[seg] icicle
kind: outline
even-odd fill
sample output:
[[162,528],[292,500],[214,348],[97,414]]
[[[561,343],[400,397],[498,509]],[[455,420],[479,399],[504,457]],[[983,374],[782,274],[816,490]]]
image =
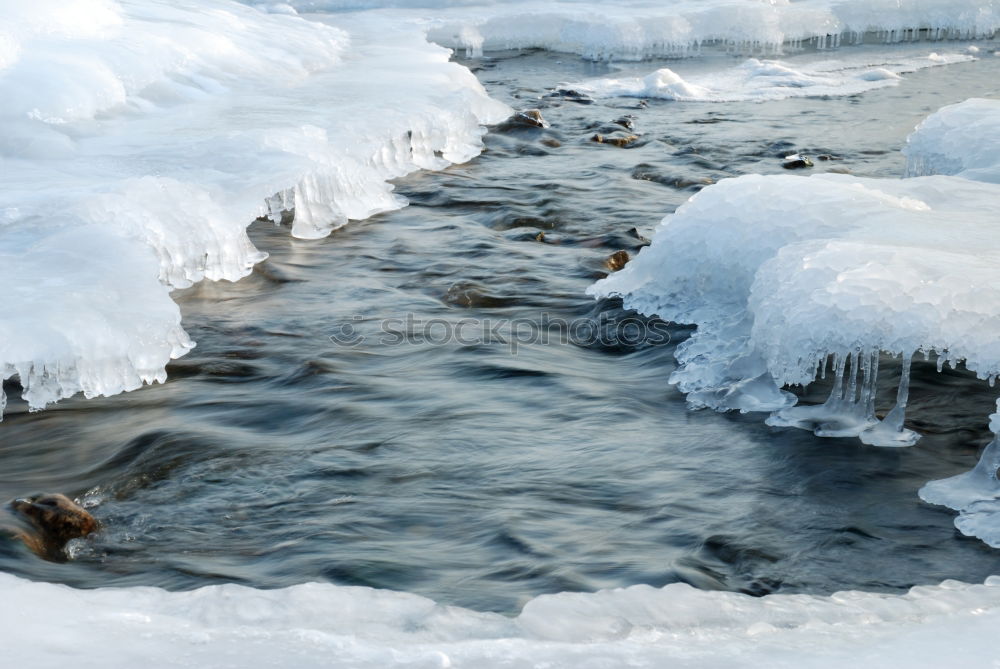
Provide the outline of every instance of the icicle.
[[908,400],[908,393],[910,378],[910,372],[912,355],[903,355],[901,377],[897,393],[897,398],[895,406],[886,417],[883,422],[897,432],[902,431],[905,417],[905,411]]
[[876,347],[871,354],[871,361],[870,365],[871,373],[871,383],[868,396],[866,412],[867,416],[874,418],[875,407],[875,403],[877,392],[877,384],[880,359],[880,352]]
[[846,358],[837,352],[834,356],[834,385],[830,395],[830,399],[842,397],[843,376],[846,363]]
[[883,446],[909,446],[914,444],[921,438],[918,433],[904,428],[905,410],[907,405],[912,354],[905,354],[902,359],[902,366],[900,383],[897,392],[896,405],[886,416],[882,421],[863,431],[859,436],[862,442],[870,445]]
[[869,411],[869,405],[871,404],[874,393],[873,391],[872,372],[872,354],[869,352],[865,352],[861,360],[862,364],[863,379],[860,396],[859,403],[864,409],[865,417],[869,419],[872,415]]
[[857,401],[857,384],[858,370],[859,352],[855,351],[848,354],[850,365],[850,375],[845,398],[848,403],[853,404]]

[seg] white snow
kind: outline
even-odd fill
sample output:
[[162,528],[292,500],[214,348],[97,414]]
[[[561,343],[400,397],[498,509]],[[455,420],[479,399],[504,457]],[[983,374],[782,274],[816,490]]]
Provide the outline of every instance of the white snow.
[[648,0],[617,0],[613,3],[597,3],[590,0],[547,0],[532,2],[521,0],[289,0],[300,12],[369,9],[403,20],[421,21],[433,41],[474,55],[486,50],[537,48],[573,53],[592,59],[638,60],[652,57],[692,55],[706,43],[717,43],[741,50],[777,53],[785,46],[795,48],[805,43],[828,47],[867,39],[883,42],[957,38],[968,39],[991,37],[1000,29],[1000,8],[994,2],[971,0],[761,0],[674,0],[665,3]]
[[827,97],[856,95],[870,90],[899,84],[902,74],[930,67],[974,60],[972,56],[962,54],[931,55],[893,59],[872,63],[870,58],[860,59],[847,55],[837,59],[803,64],[752,58],[733,68],[712,73],[683,78],[669,68],[662,68],[644,76],[596,79],[582,82],[560,84],[561,88],[576,90],[595,97],[631,97],[686,101],[710,102],[778,100],[793,97]]
[[419,32],[376,23],[350,32],[296,16],[292,7],[274,4],[265,12],[228,0],[41,0],[0,3],[0,274],[6,288],[0,300],[0,379],[18,375],[32,409],[81,391],[89,397],[112,394],[164,379],[164,364],[192,347],[168,291],[205,279],[239,279],[265,256],[250,243],[245,230],[256,217],[295,207],[294,236],[320,238],[346,222],[405,205],[386,180],[420,169],[436,169],[477,156],[484,123],[500,122],[510,111],[489,98],[469,70],[448,62],[449,51],[427,43]]
[[881,666],[991,668],[999,656],[992,635],[1000,620],[1000,579],[992,577],[980,586],[947,581],[939,586],[918,586],[902,596],[843,591],[832,596],[772,595],[756,598],[734,593],[700,591],[680,583],[659,589],[641,586],[583,594],[542,595],[528,602],[519,616],[512,618],[443,605],[413,594],[312,583],[278,590],[257,590],[235,585],[211,586],[188,592],[168,592],[155,588],[79,590],[0,574],[0,626],[4,631],[4,660],[11,666],[35,668],[122,669],[136,666],[237,668],[290,667],[510,669],[601,669],[609,667],[661,668],[767,667],[797,669],[808,667]]

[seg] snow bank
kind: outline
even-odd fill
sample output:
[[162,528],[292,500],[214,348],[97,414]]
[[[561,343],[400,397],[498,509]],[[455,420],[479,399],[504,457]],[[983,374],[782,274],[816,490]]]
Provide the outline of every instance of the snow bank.
[[264,591],[232,585],[212,586],[189,592],[172,593],[154,588],[75,590],[65,586],[30,582],[0,573],[0,625],[5,631],[4,657],[14,666],[100,668],[131,667],[155,657],[157,667],[354,667],[468,668],[537,667],[584,669],[611,667],[841,667],[845,666],[992,667],[997,655],[991,633],[1000,622],[1000,580],[993,576],[980,586],[951,582],[915,588],[903,596],[843,591],[830,597],[771,595],[759,598],[733,593],[699,591],[681,583],[655,589],[646,585],[589,594],[546,595],[530,601],[514,619],[439,604],[415,595],[363,588],[313,584]]
[[6,286],[0,301],[0,379],[18,375],[33,410],[82,390],[88,397],[118,393],[164,377],[165,362],[191,347],[168,291],[206,278],[238,280],[265,256],[250,243],[245,228],[257,217],[295,208],[293,235],[319,238],[347,222],[404,205],[386,181],[417,169],[437,169],[478,155],[483,124],[501,121],[510,110],[489,99],[470,71],[448,62],[449,51],[426,43],[420,33],[379,24],[349,32],[298,17],[290,7],[266,13],[229,0],[42,0],[0,5],[0,247],[0,277]]
[[580,91],[595,97],[631,97],[686,101],[710,102],[778,100],[793,97],[819,97],[856,95],[867,91],[899,84],[902,74],[930,67],[974,60],[972,56],[961,54],[940,55],[934,52],[926,56],[887,60],[879,63],[847,57],[815,63],[794,65],[774,60],[749,59],[735,68],[694,77],[686,80],[667,67],[641,77],[608,78],[563,84],[559,87]]
[[543,0],[538,2],[490,0],[289,0],[289,4],[301,11],[377,10],[424,21],[431,39],[446,46],[464,49],[471,55],[490,49],[541,48],[578,54],[586,58],[627,60],[691,54],[707,43],[717,43],[744,50],[777,52],[785,45],[798,46],[806,42],[825,47],[871,39],[885,43],[918,39],[981,38],[993,36],[1000,28],[1000,7],[988,0],[796,0],[673,0],[669,3],[644,0],[622,0],[612,3],[570,0]]

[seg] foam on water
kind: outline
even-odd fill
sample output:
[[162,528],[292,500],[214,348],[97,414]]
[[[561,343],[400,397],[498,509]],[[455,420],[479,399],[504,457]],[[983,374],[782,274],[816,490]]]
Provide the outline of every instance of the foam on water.
[[386,180],[420,169],[437,169],[478,155],[483,123],[502,121],[510,110],[489,99],[471,72],[448,61],[449,51],[427,44],[419,33],[385,26],[351,32],[277,11],[267,14],[231,1],[46,0],[29,5],[8,3],[0,7],[0,117],[5,129],[0,141],[0,273],[8,287],[0,307],[0,379],[18,375],[32,409],[81,391],[88,396],[108,395],[164,379],[164,364],[191,347],[168,291],[205,279],[240,279],[265,257],[248,240],[245,228],[257,217],[294,209],[293,235],[318,238],[347,222],[404,205]]
[[973,60],[972,56],[964,54],[931,55],[874,63],[869,60],[853,59],[849,56],[801,66],[796,66],[776,60],[749,59],[740,65],[725,71],[684,79],[669,68],[663,68],[642,77],[606,78],[577,83],[561,84],[563,88],[576,90],[594,97],[631,97],[700,102],[753,101],[775,100],[796,97],[845,96],[898,84],[902,74],[929,67]]
[[990,633],[1000,621],[1000,580],[993,576],[980,586],[947,581],[940,585],[916,587],[902,596],[843,591],[829,597],[775,594],[759,598],[733,593],[700,591],[681,583],[659,589],[641,586],[583,594],[544,595],[529,601],[516,619],[443,605],[417,595],[313,583],[267,592],[230,584],[174,593],[154,588],[79,590],[0,575],[0,591],[6,604],[0,612],[0,623],[6,631],[5,657],[16,666],[61,667],[68,661],[80,669],[130,667],[141,657],[156,657],[157,667],[315,666],[464,668],[537,667],[567,668],[689,666],[839,667],[846,663],[922,667],[989,667],[993,653]]

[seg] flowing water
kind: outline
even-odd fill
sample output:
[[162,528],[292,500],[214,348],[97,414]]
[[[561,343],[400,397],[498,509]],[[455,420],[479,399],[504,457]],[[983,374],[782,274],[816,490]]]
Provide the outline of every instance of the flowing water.
[[[300,241],[268,223],[255,223],[251,236],[271,257],[241,283],[204,283],[178,294],[186,327],[199,346],[169,367],[169,382],[112,398],[66,401],[33,415],[13,399],[0,428],[0,494],[4,499],[37,491],[65,492],[83,499],[104,525],[98,536],[72,544],[73,559],[63,565],[41,561],[11,540],[0,539],[0,570],[76,586],[153,585],[180,590],[223,581],[270,588],[315,580],[409,591],[480,610],[515,612],[524,600],[541,593],[684,581],[703,588],[745,591],[827,593],[842,589],[895,591],[948,578],[977,582],[998,570],[1000,553],[955,532],[951,512],[920,503],[915,492],[924,482],[969,469],[985,439],[995,391],[961,371],[936,372],[932,361],[915,365],[909,424],[926,435],[913,449],[883,449],[764,426],[762,416],[692,412],[668,381],[674,348],[690,330],[628,314],[612,301],[595,303],[583,294],[617,250],[635,253],[660,219],[706,184],[744,173],[780,173],[784,154],[831,155],[810,171],[845,170],[861,176],[899,176],[905,135],[929,112],[971,96],[1000,96],[1000,59],[992,46],[979,61],[915,71],[896,86],[850,97],[711,104],[617,99],[584,102],[548,95],[556,83],[609,75],[611,68],[545,52],[502,53],[467,62],[494,96],[519,109],[539,108],[551,128],[503,125],[486,137],[487,152],[467,164],[398,181],[410,207],[350,225],[319,241]],[[684,75],[740,63],[737,57],[710,53],[699,60],[635,64],[637,74],[668,66]],[[636,133],[640,138],[626,148],[591,141],[594,134]],[[888,361],[878,408],[892,406],[895,379]],[[822,400],[822,384],[803,392],[807,400]]]

